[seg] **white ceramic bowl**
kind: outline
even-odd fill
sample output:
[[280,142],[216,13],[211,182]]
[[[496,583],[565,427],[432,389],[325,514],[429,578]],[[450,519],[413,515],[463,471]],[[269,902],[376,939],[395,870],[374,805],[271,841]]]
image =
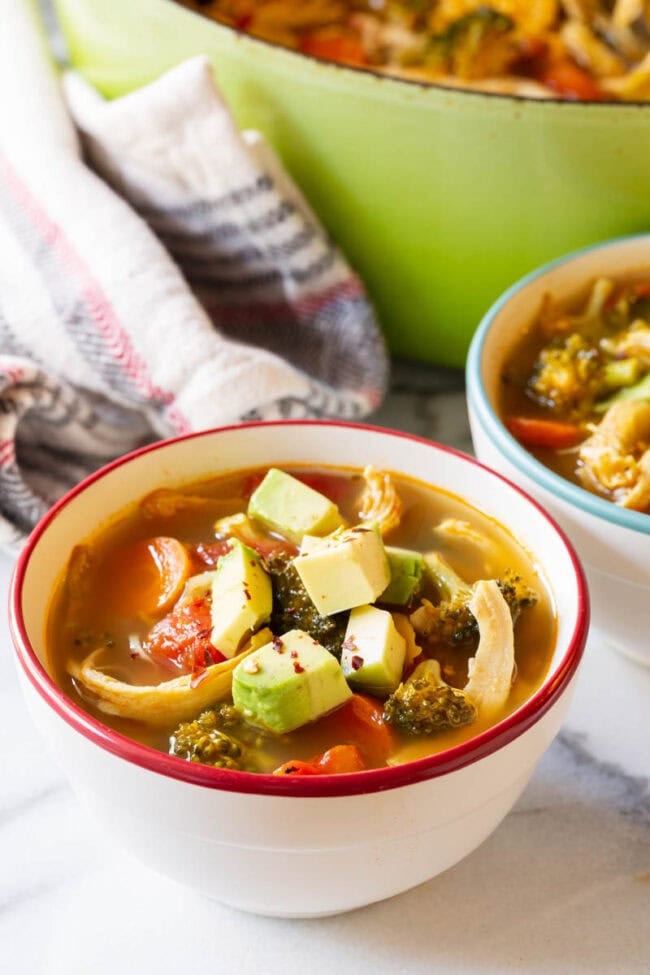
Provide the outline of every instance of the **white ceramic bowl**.
[[[588,603],[581,568],[568,542],[552,521],[522,492],[471,459],[428,441],[369,427],[331,423],[291,422],[247,425],[206,432],[155,445],[112,464],[67,495],[35,530],[17,565],[11,591],[11,627],[22,682],[30,709],[83,802],[116,840],[151,867],[232,906],[261,914],[302,917],[341,912],[389,897],[433,877],[467,855],[495,829],[524,788],[538,760],[557,732],[569,702],[588,627]],[[370,463],[438,485],[490,513],[519,539],[552,584],[559,621],[556,648],[548,676],[538,691],[512,715],[471,741],[437,755],[392,768],[335,776],[292,778],[221,770],[185,762],[124,738],[85,713],[54,684],[44,665],[44,625],[52,591],[73,546],[98,527],[99,522],[153,489],[243,467],[290,463],[358,465]]]
[[650,596],[650,515],[622,508],[573,484],[542,465],[516,441],[498,417],[497,408],[503,366],[522,330],[536,318],[545,292],[562,300],[583,294],[586,285],[599,276],[637,275],[647,277],[650,272],[650,234],[613,240],[567,255],[531,274],[513,286],[488,312],[472,340],[467,367],[467,398],[473,443],[478,458],[528,491],[557,519],[575,546],[585,568],[591,596],[592,623],[610,645],[639,662],[650,665],[650,641],[648,631]]

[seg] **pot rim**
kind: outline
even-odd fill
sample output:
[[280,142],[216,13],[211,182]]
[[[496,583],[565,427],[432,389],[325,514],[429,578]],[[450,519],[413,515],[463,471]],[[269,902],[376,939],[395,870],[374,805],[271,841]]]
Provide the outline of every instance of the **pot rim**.
[[281,51],[291,58],[302,59],[322,67],[328,71],[349,72],[356,76],[365,75],[387,84],[404,85],[411,89],[430,90],[446,93],[454,93],[492,100],[540,105],[558,105],[583,108],[587,105],[590,110],[625,106],[637,110],[650,107],[650,101],[604,99],[597,101],[592,101],[554,97],[536,98],[527,95],[471,89],[453,85],[444,85],[440,83],[395,75],[367,66],[358,66],[341,63],[297,50],[249,33],[244,30],[212,18],[202,10],[182,6],[177,0],[167,0],[189,14],[195,16],[222,30],[254,44],[259,44],[276,52]]

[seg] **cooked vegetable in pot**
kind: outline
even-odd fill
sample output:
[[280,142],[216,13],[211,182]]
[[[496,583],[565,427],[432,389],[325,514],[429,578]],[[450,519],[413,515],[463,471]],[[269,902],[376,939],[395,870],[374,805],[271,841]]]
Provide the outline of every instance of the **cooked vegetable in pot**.
[[239,30],[322,59],[422,81],[530,97],[553,97],[574,100],[650,100],[650,4],[642,0],[493,0],[487,3],[476,0],[181,0],[185,4]]
[[541,682],[553,651],[555,622],[548,592],[525,553],[501,527],[456,498],[371,467],[362,472],[264,469],[230,474],[176,491],[156,491],[74,551],[48,620],[49,661],[60,684],[90,712],[127,735],[185,760],[227,769],[301,776],[362,771],[430,754],[473,736],[514,710]]
[[595,281],[585,304],[577,309],[560,308],[547,296],[539,317],[512,352],[503,374],[501,413],[512,435],[544,464],[583,487],[622,506],[650,514],[650,281],[617,282],[605,278]]

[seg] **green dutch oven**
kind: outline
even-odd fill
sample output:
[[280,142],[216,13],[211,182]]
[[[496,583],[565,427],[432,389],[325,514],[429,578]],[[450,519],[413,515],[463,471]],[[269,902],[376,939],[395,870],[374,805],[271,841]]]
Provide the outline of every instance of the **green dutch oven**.
[[107,96],[116,96],[144,84],[183,59],[201,52],[211,58],[218,83],[241,126],[258,128],[275,147],[321,219],[365,281],[394,354],[455,367],[462,364],[474,329],[487,308],[508,285],[540,264],[589,242],[650,228],[650,105],[539,101],[455,90],[392,79],[369,71],[337,66],[248,37],[166,0],[55,0],[74,65]]

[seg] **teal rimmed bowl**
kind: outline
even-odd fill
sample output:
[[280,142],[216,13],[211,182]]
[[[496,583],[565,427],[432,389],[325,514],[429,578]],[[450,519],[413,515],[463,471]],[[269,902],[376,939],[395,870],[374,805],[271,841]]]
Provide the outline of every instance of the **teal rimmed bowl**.
[[259,129],[279,153],[317,213],[367,285],[392,351],[406,357],[461,367],[477,321],[510,283],[554,256],[591,241],[650,228],[650,105],[542,101],[464,91],[391,78],[368,70],[337,66],[247,36],[165,0],[55,0],[74,66],[109,98],[141,86],[187,57],[204,53],[212,62],[218,82],[241,126]]
[[547,468],[521,446],[508,431],[497,413],[502,370],[514,343],[519,339],[522,330],[536,318],[545,292],[565,301],[584,293],[585,285],[598,276],[650,275],[650,233],[606,241],[569,254],[540,268],[511,287],[485,315],[471,343],[466,371],[468,408],[473,442],[478,458],[524,488],[555,516],[573,542],[585,567],[592,603],[592,623],[610,645],[638,661],[650,666],[650,640],[648,636],[648,607],[650,603],[650,515],[624,509],[573,484]]

